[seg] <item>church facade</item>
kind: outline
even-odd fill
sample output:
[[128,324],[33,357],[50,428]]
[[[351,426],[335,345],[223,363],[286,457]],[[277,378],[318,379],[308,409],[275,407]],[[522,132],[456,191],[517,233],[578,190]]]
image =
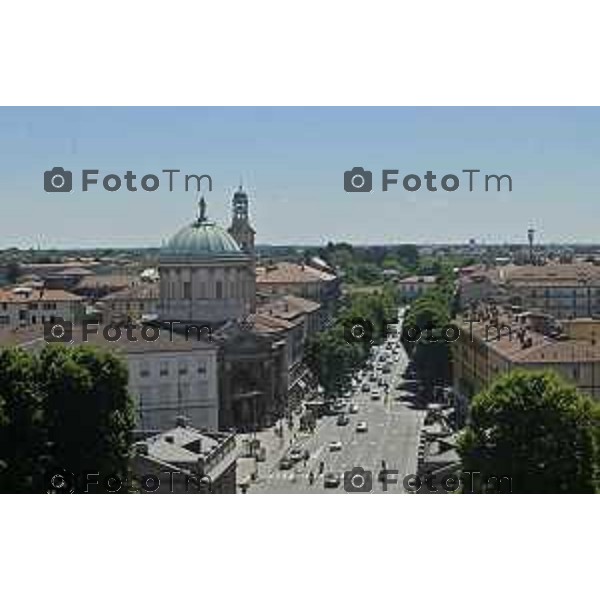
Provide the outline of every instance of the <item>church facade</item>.
[[[249,430],[269,425],[285,413],[287,402],[287,376],[288,368],[285,341],[272,332],[262,330],[255,325],[256,299],[256,280],[254,244],[255,232],[249,221],[249,203],[247,194],[240,188],[234,194],[232,201],[232,223],[227,231],[207,218],[206,200],[200,199],[197,219],[173,235],[161,251],[159,265],[160,284],[159,321],[178,322],[173,330],[191,325],[210,327],[212,341],[217,347],[217,373],[219,404],[218,429]],[[203,423],[191,423],[199,428]]]

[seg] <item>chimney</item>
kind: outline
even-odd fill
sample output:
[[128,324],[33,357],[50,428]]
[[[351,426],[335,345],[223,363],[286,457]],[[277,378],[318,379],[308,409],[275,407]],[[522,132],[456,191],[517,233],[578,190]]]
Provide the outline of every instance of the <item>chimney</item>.
[[133,447],[136,454],[141,455],[148,455],[148,445],[145,441],[142,441],[135,443]]
[[175,419],[175,423],[177,427],[187,427],[189,424],[189,418],[184,415],[177,415]]

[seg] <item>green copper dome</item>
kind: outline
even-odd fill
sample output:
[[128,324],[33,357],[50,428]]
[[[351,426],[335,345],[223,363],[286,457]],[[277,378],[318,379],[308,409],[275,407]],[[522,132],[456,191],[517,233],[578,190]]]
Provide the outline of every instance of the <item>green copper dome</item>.
[[202,197],[199,204],[200,208],[198,220],[183,228],[172,237],[163,248],[161,254],[168,256],[209,257],[243,255],[242,251],[232,236],[220,226],[206,219],[206,205]]

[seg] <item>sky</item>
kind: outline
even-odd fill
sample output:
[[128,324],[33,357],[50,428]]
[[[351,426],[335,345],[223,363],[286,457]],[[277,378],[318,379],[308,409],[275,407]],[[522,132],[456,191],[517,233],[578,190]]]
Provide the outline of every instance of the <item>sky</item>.
[[[581,243],[600,242],[598,192],[600,165],[600,108],[332,108],[238,108],[176,107],[70,108],[0,108],[0,247],[124,247],[157,246],[196,217],[196,194],[183,188],[183,174],[211,175],[213,192],[205,190],[209,218],[226,227],[229,223],[231,194],[241,182],[250,195],[251,218],[259,244],[324,244],[330,241],[359,244],[467,242],[471,238],[484,243],[525,242],[527,228],[534,226],[539,242]],[[373,171],[373,190],[369,193],[344,192],[344,172],[358,166]],[[73,172],[72,193],[44,192],[44,172],[58,166]],[[123,177],[129,169],[137,176],[138,192],[121,189],[111,193],[102,188],[102,177],[113,173]],[[419,190],[411,193],[402,187],[402,177],[413,173],[422,177],[429,170],[437,176],[438,191]],[[513,191],[484,191],[483,174],[511,175]],[[81,188],[81,170],[99,169],[99,184],[84,193]],[[446,173],[461,176],[461,185],[454,193],[439,190],[439,181]],[[148,173],[161,176],[161,187],[152,193],[139,189],[140,178]],[[399,183],[382,192],[382,169],[399,169]],[[471,193],[463,169],[481,169],[481,179]],[[181,178],[171,193],[163,169],[181,169]]]

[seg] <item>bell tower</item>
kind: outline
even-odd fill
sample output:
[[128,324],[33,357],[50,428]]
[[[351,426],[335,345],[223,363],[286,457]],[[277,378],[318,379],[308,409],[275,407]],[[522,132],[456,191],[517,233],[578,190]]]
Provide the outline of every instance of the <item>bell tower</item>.
[[255,231],[251,225],[249,219],[249,201],[248,196],[241,186],[236,190],[232,199],[232,222],[228,231],[238,244],[243,251],[254,258],[254,247]]

